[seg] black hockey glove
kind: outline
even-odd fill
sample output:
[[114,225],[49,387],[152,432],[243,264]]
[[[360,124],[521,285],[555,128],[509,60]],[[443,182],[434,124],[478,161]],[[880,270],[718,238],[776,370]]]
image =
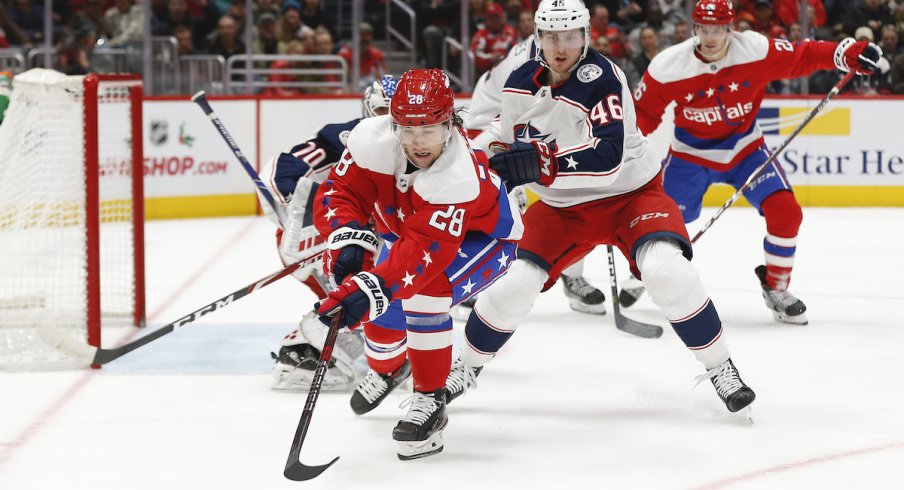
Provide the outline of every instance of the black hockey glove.
[[554,154],[544,142],[534,141],[530,143],[518,142],[513,143],[508,150],[497,154],[489,159],[489,165],[506,183],[507,187],[512,188],[532,182],[537,182],[545,186],[551,185],[557,175],[558,165]]
[[324,271],[328,276],[332,275],[336,285],[341,284],[347,275],[368,270],[374,266],[374,255],[379,245],[376,235],[367,227],[362,227],[355,221],[333,231],[327,239],[327,249],[324,254]]

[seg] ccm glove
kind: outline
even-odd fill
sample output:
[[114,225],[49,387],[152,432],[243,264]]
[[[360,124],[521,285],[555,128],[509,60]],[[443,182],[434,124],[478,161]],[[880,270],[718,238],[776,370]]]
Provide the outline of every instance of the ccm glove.
[[342,309],[342,324],[345,328],[352,329],[357,328],[361,323],[375,319],[384,313],[388,308],[391,301],[391,292],[385,287],[383,279],[371,272],[361,272],[351,277],[329,293],[326,299],[317,305],[315,305],[323,323],[329,325],[330,319],[324,317],[336,315]]
[[877,71],[877,65],[882,55],[881,49],[875,44],[863,41],[858,42],[851,38],[845,38],[837,47],[834,54],[834,59],[836,67],[841,71],[848,72],[853,68],[858,74],[869,75]]
[[548,187],[555,180],[558,169],[558,163],[554,154],[544,142],[538,141],[533,141],[529,143],[519,142],[513,143],[508,150],[497,154],[489,159],[490,167],[506,182],[507,186],[511,188],[528,183],[535,182]]
[[324,253],[324,271],[328,276],[332,274],[335,284],[340,284],[350,274],[368,270],[373,267],[375,254],[379,243],[377,237],[369,228],[360,226],[356,221],[332,231],[327,240],[327,249]]

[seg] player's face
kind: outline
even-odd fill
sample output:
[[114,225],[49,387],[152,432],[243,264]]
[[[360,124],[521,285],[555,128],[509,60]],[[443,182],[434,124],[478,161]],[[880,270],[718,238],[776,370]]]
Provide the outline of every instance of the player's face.
[[429,168],[441,154],[450,135],[451,129],[449,122],[426,126],[395,126],[395,136],[401,144],[409,160],[416,166],[423,169]]
[[565,31],[544,31],[540,33],[540,45],[545,59],[550,69],[557,73],[562,74],[567,73],[570,68],[579,60],[584,48],[584,30],[579,28]]
[[695,25],[695,35],[699,38],[700,42],[698,49],[703,56],[711,59],[721,57],[724,53],[730,34],[731,29],[731,25]]

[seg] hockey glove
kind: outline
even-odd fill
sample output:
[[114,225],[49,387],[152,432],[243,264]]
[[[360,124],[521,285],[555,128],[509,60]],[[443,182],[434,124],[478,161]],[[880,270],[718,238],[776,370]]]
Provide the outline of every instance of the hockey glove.
[[543,141],[533,141],[529,143],[519,142],[514,142],[507,151],[495,155],[489,159],[490,166],[506,183],[507,187],[513,188],[528,183],[535,182],[548,187],[555,180],[558,169],[558,163],[555,155]]
[[834,54],[834,59],[836,67],[841,71],[848,72],[852,68],[856,69],[857,73],[863,75],[869,75],[877,71],[877,64],[882,55],[881,49],[875,44],[864,41],[858,42],[851,38],[847,38],[838,44]]
[[373,320],[383,314],[388,308],[391,301],[391,293],[384,285],[383,279],[376,275],[369,272],[360,272],[347,280],[327,295],[329,296],[316,306],[318,313],[325,324],[329,324],[329,319],[323,317],[337,314],[340,308],[343,312],[342,319],[343,326],[349,329],[357,328],[361,323]]
[[335,284],[341,284],[347,275],[368,270],[373,267],[375,254],[379,243],[376,235],[367,227],[360,226],[356,221],[334,230],[327,239],[327,249],[324,253],[324,271],[328,276],[332,275]]

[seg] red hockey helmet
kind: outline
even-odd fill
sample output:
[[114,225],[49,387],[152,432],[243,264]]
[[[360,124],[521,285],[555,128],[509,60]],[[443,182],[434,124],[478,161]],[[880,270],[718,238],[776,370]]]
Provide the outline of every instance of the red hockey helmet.
[[411,69],[404,74],[398,84],[395,95],[391,98],[390,111],[393,122],[400,126],[421,126],[432,125],[448,121],[452,118],[454,98],[447,76],[439,69]]
[[731,24],[734,19],[734,13],[731,0],[699,0],[694,9],[692,15],[692,19],[695,24],[702,25],[720,25]]

